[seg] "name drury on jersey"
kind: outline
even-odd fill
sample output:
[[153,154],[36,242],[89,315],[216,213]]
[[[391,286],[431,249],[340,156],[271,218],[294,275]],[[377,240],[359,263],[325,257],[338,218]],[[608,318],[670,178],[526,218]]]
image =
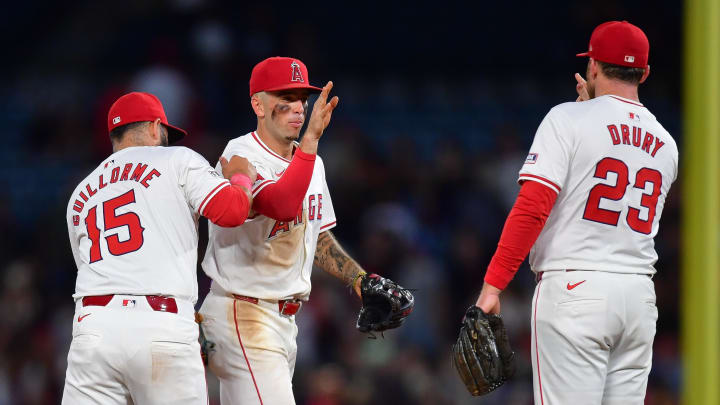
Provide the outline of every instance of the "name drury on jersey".
[[[640,149],[651,155],[654,158],[659,149],[663,147],[665,143],[651,133],[643,130],[642,127],[632,126],[632,134],[629,126],[625,124],[612,124],[607,126],[613,145],[629,145]],[[635,116],[631,112],[631,117]]]

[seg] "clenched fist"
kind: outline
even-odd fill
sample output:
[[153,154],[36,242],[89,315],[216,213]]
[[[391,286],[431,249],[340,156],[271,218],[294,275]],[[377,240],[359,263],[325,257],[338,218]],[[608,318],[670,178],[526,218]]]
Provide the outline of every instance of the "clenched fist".
[[220,158],[220,162],[223,176],[229,180],[234,174],[243,174],[250,178],[251,184],[255,182],[257,178],[257,173],[255,167],[245,158],[236,155],[231,157],[230,161],[229,161],[223,157]]

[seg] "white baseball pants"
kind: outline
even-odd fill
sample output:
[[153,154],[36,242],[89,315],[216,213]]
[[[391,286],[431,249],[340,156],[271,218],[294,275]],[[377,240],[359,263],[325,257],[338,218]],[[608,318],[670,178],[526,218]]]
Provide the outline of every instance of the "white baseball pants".
[[169,404],[206,405],[208,401],[204,367],[201,360],[197,325],[194,321],[194,308],[192,302],[176,299],[177,313],[159,312],[152,309],[144,296],[115,295],[106,306],[83,306],[81,300],[77,301],[73,324],[73,337],[68,356],[68,364],[62,404],[145,405]]
[[296,339],[298,330],[293,316],[280,315],[277,302],[260,300],[257,304],[237,299],[217,289],[212,289],[203,302],[200,312],[204,319],[202,325],[206,338],[216,344],[215,351],[209,358],[209,369],[219,378],[221,405],[290,405],[295,403],[292,387],[292,381],[297,351]]
[[648,275],[615,273],[596,271],[548,271],[543,273],[534,293],[531,319],[533,380],[535,403],[540,405],[593,404],[612,405],[643,405],[652,357],[652,346],[656,329],[657,313],[654,284]]

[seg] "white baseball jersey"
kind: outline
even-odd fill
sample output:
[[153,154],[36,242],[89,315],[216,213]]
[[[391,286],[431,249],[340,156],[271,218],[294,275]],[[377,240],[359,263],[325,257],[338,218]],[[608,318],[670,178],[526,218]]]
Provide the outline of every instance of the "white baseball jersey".
[[[301,210],[294,221],[288,222],[279,221],[260,215],[247,220],[241,227],[225,228],[209,223],[209,243],[202,265],[205,272],[226,291],[236,294],[271,300],[292,298],[307,299],[311,289],[310,277],[319,233],[333,228],[337,223],[325,177],[325,171],[322,159],[318,156],[315,162],[311,181],[302,204]],[[254,131],[230,141],[221,155],[229,160],[234,154],[246,158],[256,167],[258,177],[252,191],[254,197],[263,189],[281,177],[290,162],[272,151]]]
[[215,171],[202,156],[185,147],[129,147],[112,154],[77,186],[70,199],[66,215],[72,251],[78,270],[75,298],[93,295],[118,294],[175,296],[195,303],[197,299],[197,264],[198,220],[210,199],[220,190],[231,184]]
[[549,112],[539,127],[527,158],[519,174],[519,181],[531,180],[542,183],[559,194],[549,217],[530,254],[530,264],[533,271],[572,269],[599,270],[613,272],[655,274],[653,266],[657,259],[653,238],[657,234],[660,218],[668,191],[678,172],[678,151],[675,141],[646,108],[637,102],[612,95],[607,95],[583,102],[571,102],[558,105]]

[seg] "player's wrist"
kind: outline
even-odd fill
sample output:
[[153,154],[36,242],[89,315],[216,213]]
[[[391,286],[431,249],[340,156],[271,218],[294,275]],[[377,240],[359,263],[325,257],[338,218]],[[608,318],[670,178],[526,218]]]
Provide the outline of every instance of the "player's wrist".
[[498,296],[502,293],[503,289],[500,288],[485,280],[485,284],[484,282],[481,292],[482,294],[493,295],[498,295]]
[[306,133],[300,143],[299,150],[309,155],[316,155],[318,147],[319,140],[314,138]]
[[360,288],[363,277],[367,275],[367,274],[364,270],[360,270],[353,278],[350,284],[352,288],[357,294],[359,296],[361,296]]
[[252,182],[250,178],[250,177],[242,173],[237,173],[233,175],[232,175],[230,179],[230,183],[234,185],[236,185],[244,187],[249,190],[250,188],[251,190]]
[[311,154],[306,152],[301,149],[299,149],[295,151],[294,158],[297,158],[312,162],[314,162],[316,158],[317,154]]

